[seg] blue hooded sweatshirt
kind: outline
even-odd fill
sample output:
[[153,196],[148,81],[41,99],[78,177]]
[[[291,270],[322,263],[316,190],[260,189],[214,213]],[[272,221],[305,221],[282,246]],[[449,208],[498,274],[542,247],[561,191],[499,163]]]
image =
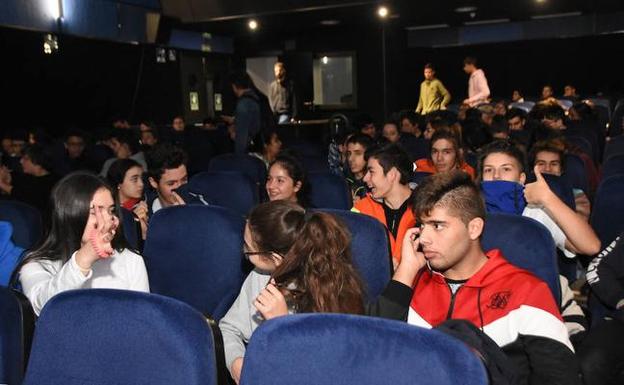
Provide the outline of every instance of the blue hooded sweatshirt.
[[486,207],[486,211],[489,213],[504,213],[522,215],[522,214],[526,206],[526,202],[524,196],[524,186],[516,182],[504,181],[485,181],[481,183],[481,189],[484,196]]
[[11,275],[13,271],[19,262],[24,249],[14,245],[11,238],[13,232],[12,223],[0,221],[0,286],[8,286]]

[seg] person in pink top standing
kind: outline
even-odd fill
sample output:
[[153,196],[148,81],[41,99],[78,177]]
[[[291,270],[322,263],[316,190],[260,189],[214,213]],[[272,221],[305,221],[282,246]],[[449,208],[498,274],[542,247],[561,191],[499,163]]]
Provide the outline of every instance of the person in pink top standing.
[[481,104],[487,103],[490,95],[490,90],[483,70],[477,67],[477,59],[473,57],[465,57],[463,70],[470,76],[468,84],[468,98],[462,102],[472,107],[476,107]]

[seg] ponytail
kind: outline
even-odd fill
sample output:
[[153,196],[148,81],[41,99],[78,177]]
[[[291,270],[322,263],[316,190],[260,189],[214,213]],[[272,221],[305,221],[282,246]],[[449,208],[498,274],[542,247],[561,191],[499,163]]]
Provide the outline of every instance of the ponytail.
[[364,310],[363,301],[363,286],[361,280],[352,263],[351,258],[350,245],[351,237],[345,225],[334,216],[327,213],[316,212],[310,215],[306,215],[301,225],[294,243],[273,275],[278,286],[284,288],[294,288],[290,292],[294,306],[298,312],[326,312],[362,314]]

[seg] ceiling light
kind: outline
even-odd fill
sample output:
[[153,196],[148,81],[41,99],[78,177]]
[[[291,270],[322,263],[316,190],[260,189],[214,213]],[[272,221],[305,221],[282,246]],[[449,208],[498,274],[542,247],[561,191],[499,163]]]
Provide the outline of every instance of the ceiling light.
[[463,7],[458,7],[453,10],[457,13],[469,13],[476,12],[478,8],[475,6],[461,6]]
[[254,19],[250,19],[248,23],[248,28],[253,31],[255,31],[258,27],[258,22]]
[[327,56],[323,56],[321,60],[323,64],[328,64],[329,58]]
[[322,20],[320,23],[321,25],[326,26],[335,26],[340,24],[340,21],[338,20]]
[[389,12],[388,8],[384,6],[380,6],[377,11],[378,16],[382,18],[386,18],[389,14]]

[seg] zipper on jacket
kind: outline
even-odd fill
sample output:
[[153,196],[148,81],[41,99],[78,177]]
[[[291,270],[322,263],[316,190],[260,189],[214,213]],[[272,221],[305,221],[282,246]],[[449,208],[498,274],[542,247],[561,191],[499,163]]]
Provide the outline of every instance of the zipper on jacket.
[[454,309],[454,304],[457,293],[463,288],[463,286],[459,287],[455,292],[454,294],[447,282],[447,286],[451,294],[451,300],[447,314],[446,318],[447,320],[451,319],[452,314]]

